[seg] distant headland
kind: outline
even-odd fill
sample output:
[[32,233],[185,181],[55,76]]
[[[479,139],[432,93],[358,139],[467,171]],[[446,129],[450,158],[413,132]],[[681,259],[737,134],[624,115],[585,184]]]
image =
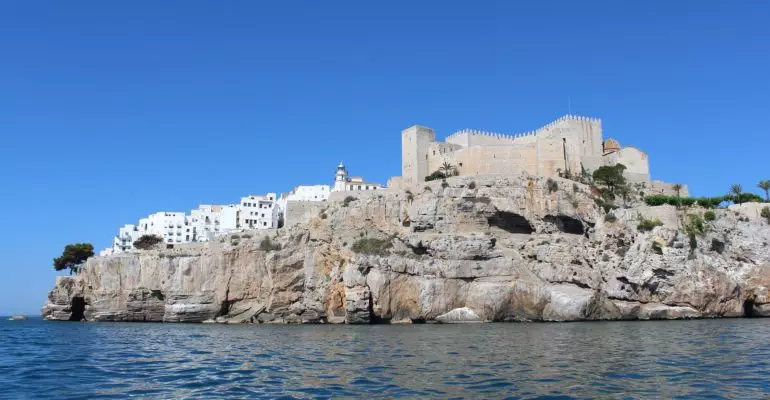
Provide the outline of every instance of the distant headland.
[[651,180],[648,155],[635,147],[622,147],[617,140],[604,138],[600,119],[568,115],[525,134],[502,134],[463,129],[437,143],[433,129],[416,125],[402,131],[402,172],[385,186],[349,176],[343,162],[337,166],[333,185],[299,185],[291,193],[244,196],[238,204],[201,206],[190,213],[158,212],[119,229],[112,246],[95,256],[90,243],[71,244],[55,262],[56,269],[70,268],[76,275],[59,277],[41,314],[49,320],[200,322],[229,323],[384,323],[662,319],[770,316],[770,209],[766,200],[770,182],[759,182],[765,199],[734,184],[726,196],[691,198],[686,184]]

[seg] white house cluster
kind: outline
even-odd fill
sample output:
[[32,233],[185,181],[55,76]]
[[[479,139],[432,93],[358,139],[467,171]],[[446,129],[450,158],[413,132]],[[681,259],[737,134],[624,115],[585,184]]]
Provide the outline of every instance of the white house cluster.
[[279,228],[288,217],[286,213],[288,202],[326,202],[332,192],[365,191],[383,189],[380,184],[366,182],[360,177],[350,177],[344,164],[340,163],[336,170],[334,186],[324,185],[301,185],[277,199],[276,193],[243,196],[238,204],[218,205],[202,205],[186,214],[182,212],[157,212],[139,220],[138,224],[127,224],[120,228],[118,234],[114,237],[112,246],[99,251],[101,256],[114,254],[134,249],[134,242],[144,235],[152,235],[162,238],[167,245],[209,241],[218,236],[249,230]]

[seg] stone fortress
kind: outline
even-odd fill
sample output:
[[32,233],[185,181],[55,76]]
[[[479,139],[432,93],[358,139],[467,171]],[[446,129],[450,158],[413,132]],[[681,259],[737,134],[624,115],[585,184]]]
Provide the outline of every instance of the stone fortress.
[[[582,116],[566,115],[534,131],[517,134],[503,134],[465,129],[449,135],[444,142],[436,141],[436,134],[431,128],[415,125],[402,131],[402,176],[391,179],[391,186],[412,186],[425,182],[425,177],[438,170],[446,163],[454,167],[459,175],[510,174],[518,175],[524,173],[534,176],[552,177],[567,173],[574,176],[586,172],[591,172],[602,166],[612,166],[620,163],[626,166],[625,176],[630,182],[642,184],[649,188],[650,193],[673,193],[671,185],[664,182],[650,180],[648,154],[634,147],[621,147],[618,141],[610,138],[604,140],[601,120]],[[685,187],[681,194],[688,194]]]

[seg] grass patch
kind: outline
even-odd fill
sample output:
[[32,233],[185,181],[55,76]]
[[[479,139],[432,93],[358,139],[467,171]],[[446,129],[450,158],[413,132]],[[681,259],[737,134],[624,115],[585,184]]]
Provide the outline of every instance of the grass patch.
[[642,232],[652,231],[655,227],[659,226],[663,226],[663,223],[658,218],[652,219],[647,219],[640,215],[639,216],[639,222],[637,226],[637,229]]
[[379,255],[387,255],[392,247],[392,239],[390,238],[383,239],[371,238],[364,238],[357,241],[351,246],[351,250],[357,253]]

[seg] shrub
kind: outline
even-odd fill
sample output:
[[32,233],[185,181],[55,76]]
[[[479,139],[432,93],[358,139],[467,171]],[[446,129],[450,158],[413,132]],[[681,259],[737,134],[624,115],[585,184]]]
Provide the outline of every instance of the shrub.
[[410,202],[412,202],[414,200],[414,196],[412,192],[408,190],[405,191],[405,192],[407,200]]
[[441,186],[443,187],[441,188],[445,188],[449,187],[449,185],[446,180],[442,180]]
[[426,185],[424,188],[424,191],[428,192],[432,192],[432,190],[430,186]]
[[325,212],[321,212],[319,216],[320,216],[321,219],[327,219],[328,216],[327,215]]
[[697,204],[702,207],[707,208],[718,208],[721,203],[725,201],[725,196],[720,196],[716,197],[700,197],[696,199]]
[[688,235],[692,236],[697,235],[702,235],[706,233],[707,228],[703,219],[699,215],[695,214],[688,214],[689,221],[684,226],[686,231]]
[[734,196],[734,202],[741,204],[741,203],[752,202],[756,202],[760,203],[764,202],[764,199],[760,196],[753,193],[741,193],[741,194]]
[[248,239],[252,237],[252,235],[247,233],[244,233],[244,234],[240,236],[245,239]]
[[550,178],[548,178],[546,182],[547,188],[550,194],[551,193],[555,192],[558,190],[558,186],[557,182],[556,182]]
[[163,240],[160,236],[154,235],[143,235],[137,239],[133,244],[134,247],[141,250],[146,250],[151,248],[157,244],[163,242]]
[[351,250],[357,253],[368,254],[383,255],[387,255],[389,252],[389,250],[392,246],[392,242],[390,238],[383,239],[371,238],[364,238],[357,241],[352,245]]
[[669,200],[669,196],[661,195],[653,195],[651,196],[647,196],[645,199],[645,203],[649,206],[657,206],[665,204],[668,204]]
[[704,219],[707,221],[715,221],[716,219],[716,214],[712,211],[706,211],[704,214]]
[[651,195],[644,198],[646,204],[650,206],[657,206],[667,204],[675,206],[685,206],[689,207],[694,205],[697,201],[700,206],[699,200],[689,197],[682,197],[662,195]]
[[431,181],[435,180],[444,179],[446,178],[446,176],[443,172],[439,171],[435,171],[429,175],[425,177],[425,181]]
[[472,190],[476,188],[476,184],[475,181],[471,181],[468,186],[468,188]]
[[761,211],[761,213],[760,215],[768,221],[769,224],[770,222],[770,207],[765,206]]
[[639,218],[639,222],[637,226],[637,229],[642,232],[651,231],[657,226],[661,226],[664,224],[658,219],[647,219],[640,215]]
[[603,209],[605,213],[608,213],[618,208],[618,207],[610,203],[604,201],[603,199],[599,198],[594,198],[594,200],[597,206]]
[[259,245],[260,250],[265,251],[274,251],[281,250],[282,247],[280,243],[272,243],[269,236],[265,236],[260,243],[260,247]]
[[607,213],[604,218],[604,221],[607,222],[613,223],[617,221],[617,217],[612,213]]
[[348,196],[344,198],[343,203],[343,207],[347,207],[350,203],[357,200],[357,198],[352,196]]

